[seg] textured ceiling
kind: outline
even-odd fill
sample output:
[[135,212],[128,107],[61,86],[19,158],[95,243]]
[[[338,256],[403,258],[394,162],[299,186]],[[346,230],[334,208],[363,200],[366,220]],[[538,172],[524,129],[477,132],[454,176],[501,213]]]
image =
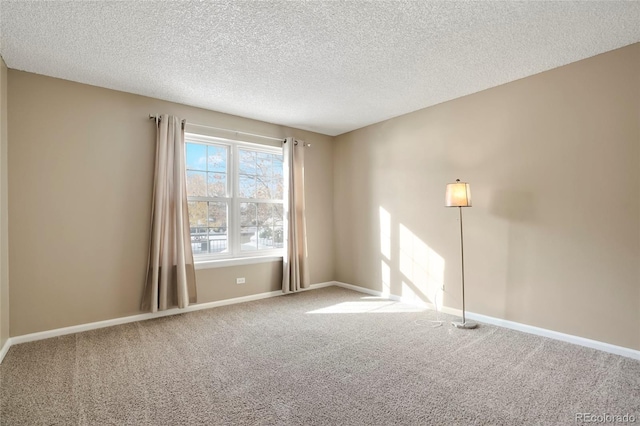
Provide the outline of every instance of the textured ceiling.
[[335,135],[640,41],[640,2],[537,2],[315,1],[268,1],[170,2],[166,1],[94,2],[71,1],[33,2],[0,1],[0,51],[8,67],[177,102],[284,125]]

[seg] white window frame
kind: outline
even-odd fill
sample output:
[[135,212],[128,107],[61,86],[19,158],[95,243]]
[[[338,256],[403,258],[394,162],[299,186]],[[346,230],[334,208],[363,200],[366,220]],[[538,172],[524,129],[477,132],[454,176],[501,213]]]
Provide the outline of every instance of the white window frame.
[[277,200],[239,197],[239,169],[238,165],[240,148],[246,148],[256,152],[260,152],[283,155],[282,147],[265,145],[198,134],[185,132],[185,145],[190,142],[213,145],[224,146],[228,147],[227,170],[227,191],[228,197],[188,197],[188,201],[201,201],[226,202],[228,206],[227,221],[227,253],[215,254],[211,253],[201,254],[194,254],[194,261],[198,269],[206,267],[229,266],[239,264],[257,263],[281,259],[284,253],[284,247],[279,249],[241,251],[240,226],[240,203],[270,203],[284,205],[284,200]]

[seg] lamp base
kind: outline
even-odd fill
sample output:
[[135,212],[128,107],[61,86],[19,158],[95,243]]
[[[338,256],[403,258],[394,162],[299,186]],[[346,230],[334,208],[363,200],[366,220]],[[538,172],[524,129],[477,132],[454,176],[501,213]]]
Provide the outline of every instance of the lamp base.
[[473,329],[477,327],[478,325],[477,323],[469,321],[464,322],[460,321],[455,321],[451,323],[454,327],[462,329]]

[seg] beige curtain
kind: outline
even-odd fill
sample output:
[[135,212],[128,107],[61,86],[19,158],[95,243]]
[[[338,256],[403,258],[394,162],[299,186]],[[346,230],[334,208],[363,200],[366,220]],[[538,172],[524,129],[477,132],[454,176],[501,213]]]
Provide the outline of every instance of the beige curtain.
[[153,312],[176,306],[183,308],[196,301],[195,274],[188,219],[186,185],[184,128],[182,122],[179,118],[165,114],[156,119],[157,129],[155,171],[153,194],[150,243],[147,274],[142,309]]
[[284,209],[284,222],[285,252],[283,258],[283,278],[282,287],[284,293],[295,292],[309,287],[309,277],[307,251],[304,187],[304,143],[287,137],[283,145],[285,192]]

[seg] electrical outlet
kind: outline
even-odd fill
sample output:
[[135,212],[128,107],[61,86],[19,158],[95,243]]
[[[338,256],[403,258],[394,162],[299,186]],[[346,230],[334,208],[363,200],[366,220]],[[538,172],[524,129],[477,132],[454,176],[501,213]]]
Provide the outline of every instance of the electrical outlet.
[[236,284],[244,284],[245,282],[245,278],[243,277],[241,278],[237,278],[236,280]]

